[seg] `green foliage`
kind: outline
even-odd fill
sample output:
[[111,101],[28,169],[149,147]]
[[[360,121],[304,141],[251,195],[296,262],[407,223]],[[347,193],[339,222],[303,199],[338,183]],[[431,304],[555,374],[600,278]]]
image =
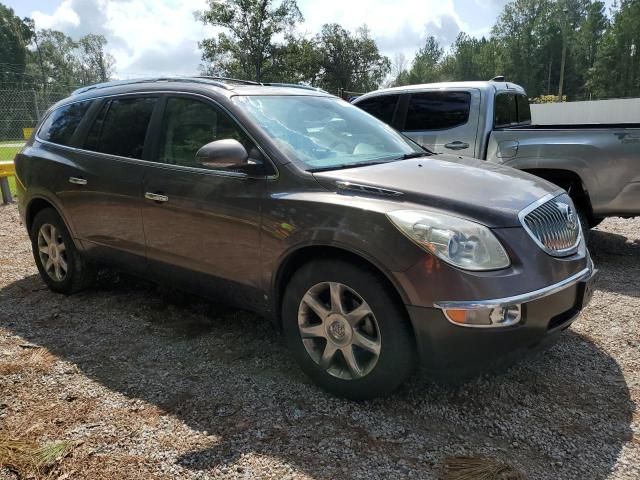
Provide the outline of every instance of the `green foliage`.
[[337,24],[325,24],[317,38],[317,42],[320,62],[319,85],[328,90],[333,91],[344,90],[360,92],[366,92],[377,88],[390,70],[390,62],[388,58],[381,55],[375,42],[371,37],[368,28],[364,26],[360,28],[353,34]]
[[277,6],[273,0],[208,0],[208,10],[196,12],[196,18],[206,24],[225,29],[215,37],[204,40],[198,44],[203,51],[203,59],[206,63],[202,72],[212,75],[223,75],[258,81],[273,80],[276,76],[277,55],[287,46],[276,42],[277,35],[288,33],[303,18],[295,0],[281,0]]
[[0,88],[13,88],[22,86],[24,79],[24,73],[27,61],[28,50],[27,47],[31,41],[31,38],[33,33],[25,19],[21,19],[15,15],[12,9],[0,4]]

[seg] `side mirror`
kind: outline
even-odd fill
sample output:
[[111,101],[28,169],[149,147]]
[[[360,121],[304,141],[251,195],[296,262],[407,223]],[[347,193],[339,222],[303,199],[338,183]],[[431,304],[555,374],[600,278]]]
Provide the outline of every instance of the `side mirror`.
[[196,154],[196,162],[201,165],[207,168],[217,169],[236,168],[246,165],[248,161],[248,153],[242,144],[234,139],[224,139],[211,142],[201,147]]

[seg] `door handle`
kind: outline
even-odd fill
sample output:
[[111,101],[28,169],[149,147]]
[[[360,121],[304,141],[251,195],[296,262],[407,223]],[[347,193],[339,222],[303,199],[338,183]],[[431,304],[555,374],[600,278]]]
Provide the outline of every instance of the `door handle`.
[[83,178],[75,177],[69,177],[68,181],[73,184],[80,185],[85,185],[87,184],[87,180]]
[[156,202],[166,202],[168,201],[168,197],[162,194],[158,193],[145,192],[145,198]]
[[455,142],[451,142],[444,145],[445,148],[453,150],[460,150],[465,149],[469,147],[469,144],[465,142],[457,141],[453,141]]

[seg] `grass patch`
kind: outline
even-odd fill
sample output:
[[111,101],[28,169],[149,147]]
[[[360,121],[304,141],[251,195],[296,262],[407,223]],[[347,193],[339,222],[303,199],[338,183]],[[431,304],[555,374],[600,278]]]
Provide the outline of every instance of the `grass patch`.
[[23,351],[17,355],[12,357],[8,361],[0,363],[0,375],[7,375],[32,372],[35,373],[44,373],[49,372],[56,361],[56,357],[47,350],[43,348]]
[[447,458],[444,463],[444,480],[528,480],[525,475],[511,466],[503,463],[493,458],[478,456],[456,456]]
[[8,437],[0,432],[0,466],[8,468],[17,473],[21,477],[31,477],[35,475],[41,474],[50,469],[69,455],[77,443],[70,441],[61,441],[51,442],[41,445],[29,440]]

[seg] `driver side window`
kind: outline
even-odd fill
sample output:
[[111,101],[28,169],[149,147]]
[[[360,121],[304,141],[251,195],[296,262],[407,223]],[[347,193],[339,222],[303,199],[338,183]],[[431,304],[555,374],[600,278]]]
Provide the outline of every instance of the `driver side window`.
[[210,142],[226,139],[235,139],[243,145],[249,154],[250,163],[262,163],[262,158],[260,153],[253,143],[232,119],[223,111],[211,104],[195,99],[180,97],[170,97],[167,101],[161,130],[158,161],[168,164],[199,168],[208,168],[195,160],[196,153],[201,147]]

